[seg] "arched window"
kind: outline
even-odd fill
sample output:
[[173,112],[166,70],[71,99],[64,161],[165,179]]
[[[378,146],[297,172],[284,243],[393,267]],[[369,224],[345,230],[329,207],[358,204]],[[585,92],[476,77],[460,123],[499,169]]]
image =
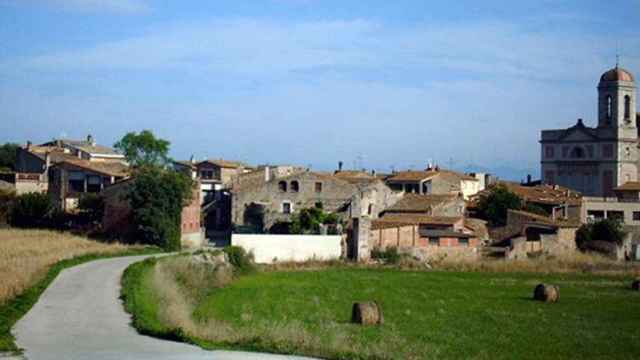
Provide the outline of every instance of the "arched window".
[[575,147],[571,150],[570,157],[573,158],[584,158],[585,156],[584,150],[580,147]]
[[631,99],[629,95],[626,95],[624,98],[624,118],[628,120],[631,116]]
[[292,181],[290,185],[291,191],[294,192],[299,192],[299,185],[298,181]]
[[612,108],[613,110],[612,98],[609,94],[606,99],[606,115],[607,119],[611,119],[612,117]]
[[281,192],[286,192],[287,190],[287,183],[285,181],[281,181],[278,183],[278,187]]

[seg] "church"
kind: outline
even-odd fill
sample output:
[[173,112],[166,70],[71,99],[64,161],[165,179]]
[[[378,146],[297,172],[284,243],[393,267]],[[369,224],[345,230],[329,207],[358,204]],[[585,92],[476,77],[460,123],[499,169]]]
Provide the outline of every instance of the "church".
[[612,196],[614,188],[627,182],[639,180],[640,160],[640,131],[640,113],[636,113],[636,88],[634,76],[628,71],[617,66],[601,75],[598,87],[598,122],[596,127],[585,126],[582,119],[578,119],[576,124],[566,129],[542,130],[540,142],[541,146],[541,176],[544,183],[553,185],[557,184],[580,192],[586,196]]

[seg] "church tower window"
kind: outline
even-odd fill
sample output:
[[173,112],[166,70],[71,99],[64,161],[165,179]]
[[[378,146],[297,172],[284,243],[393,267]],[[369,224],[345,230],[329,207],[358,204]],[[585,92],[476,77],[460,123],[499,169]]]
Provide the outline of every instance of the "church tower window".
[[613,106],[612,102],[612,98],[609,94],[606,99],[607,104],[605,105],[607,106],[606,111],[606,118],[611,121],[612,115]]
[[631,116],[631,99],[629,95],[625,95],[624,100],[624,116],[625,120],[629,120]]

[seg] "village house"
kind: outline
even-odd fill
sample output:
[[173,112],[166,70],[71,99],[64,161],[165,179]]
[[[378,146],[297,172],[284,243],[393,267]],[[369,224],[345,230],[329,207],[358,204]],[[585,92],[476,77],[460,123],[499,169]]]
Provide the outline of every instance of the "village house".
[[185,172],[194,180],[199,180],[202,193],[201,202],[206,203],[215,198],[215,194],[221,190],[228,189],[232,186],[233,180],[236,176],[252,171],[250,167],[240,162],[220,159],[209,159],[201,161],[196,161],[193,157],[187,161],[174,161],[174,169]]
[[[527,186],[513,182],[503,181],[498,181],[494,186],[500,186],[517,195],[523,200],[524,204],[531,204],[543,210],[553,218],[558,219],[567,219],[579,221],[581,218],[583,203],[583,198],[582,194],[567,188],[556,185],[543,185]],[[481,197],[489,195],[492,190],[492,186],[471,197],[467,203],[467,211],[472,216],[476,215],[478,205]]]
[[387,184],[392,190],[403,193],[426,194],[437,194],[462,193],[465,199],[466,199],[482,190],[481,186],[482,182],[477,178],[473,176],[458,173],[453,171],[441,169],[436,167],[421,171],[402,171],[394,174],[386,179]]
[[110,148],[103,146],[97,144],[92,136],[88,135],[86,140],[58,139],[38,145],[35,145],[29,142],[24,146],[18,149],[16,157],[16,172],[11,182],[14,183],[15,189],[18,194],[30,192],[47,192],[49,185],[49,169],[54,165],[67,160],[73,161],[77,160],[94,163],[100,162],[109,163],[116,163],[126,165],[124,156]]
[[[131,208],[126,198],[126,194],[134,179],[129,178],[106,187],[102,193],[105,205],[103,219],[103,231],[113,237],[123,239],[132,239],[135,233],[135,229],[131,221]],[[197,248],[205,245],[205,236],[201,224],[201,213],[199,183],[194,186],[193,196],[191,202],[183,208],[181,218],[181,243],[183,248]]]
[[461,217],[465,215],[465,202],[462,194],[433,194],[423,195],[411,193],[406,193],[394,204],[383,210],[381,216],[384,217],[391,215],[404,214],[418,214],[434,216]]
[[486,249],[488,253],[508,259],[521,259],[542,254],[553,255],[560,255],[576,250],[575,234],[581,224],[578,220],[557,219],[525,211],[508,209],[506,226],[491,229],[490,234],[492,240],[491,246]]
[[[276,223],[290,221],[291,215],[302,209],[315,207],[321,208],[326,212],[338,213],[344,220],[348,220],[352,213],[371,212],[372,216],[377,217],[377,212],[381,210],[392,201],[391,191],[380,180],[373,176],[364,176],[360,173],[353,176],[345,174],[338,175],[321,173],[291,168],[273,169],[266,167],[256,175],[251,173],[246,175],[249,179],[243,179],[243,175],[232,190],[232,221],[238,227],[246,226],[263,229],[268,229]],[[352,203],[357,204],[358,209],[354,210]]]
[[85,140],[58,139],[38,145],[34,145],[30,142],[18,149],[16,160],[15,189],[18,194],[30,192],[48,192],[56,207],[64,211],[70,211],[75,209],[81,196],[86,193],[99,193],[107,186],[127,177],[129,173],[129,168],[124,156],[109,147],[98,145],[90,134]]

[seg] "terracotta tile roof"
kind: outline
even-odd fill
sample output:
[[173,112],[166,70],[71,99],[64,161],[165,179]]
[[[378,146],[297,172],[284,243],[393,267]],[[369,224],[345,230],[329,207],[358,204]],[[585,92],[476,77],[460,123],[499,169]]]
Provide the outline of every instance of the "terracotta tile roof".
[[379,178],[368,173],[363,171],[344,170],[342,171],[337,171],[332,175],[336,178],[352,183],[357,183],[362,184],[371,183],[379,180]]
[[640,181],[630,181],[618,187],[614,188],[614,191],[640,191]]
[[123,163],[117,162],[87,161],[89,160],[73,159],[74,160],[68,159],[70,160],[65,160],[55,165],[56,166],[61,166],[66,164],[97,173],[110,176],[120,177],[124,177],[129,175],[129,167]]
[[408,224],[418,225],[420,224],[443,225],[453,225],[459,222],[464,218],[460,217],[456,217],[434,216],[419,214],[395,214],[386,214],[382,217],[373,221],[376,222],[385,223]]
[[563,219],[553,220],[552,218],[545,216],[525,211],[519,210],[513,210],[511,209],[507,212],[512,212],[529,218],[533,222],[559,227],[578,227],[581,225],[579,221],[575,220],[567,220]]
[[441,176],[456,180],[479,181],[475,177],[449,170],[440,169],[438,170],[410,171],[402,171],[395,174],[388,178],[387,181],[392,182],[415,182],[429,179],[437,176]]
[[408,193],[404,195],[401,199],[392,206],[385,210],[388,212],[429,212],[434,207],[441,204],[453,201],[458,198],[458,194],[432,194],[424,195]]
[[232,161],[220,159],[209,159],[197,163],[197,165],[199,165],[203,163],[210,163],[222,168],[235,168],[246,167],[246,164],[243,163],[238,161]]
[[[512,182],[500,181],[497,186],[504,186],[510,191],[516,194],[525,201],[535,203],[553,205],[560,205],[564,204],[575,205],[580,205],[582,201],[582,196],[580,193],[561,186],[542,185],[532,186],[525,186]],[[472,208],[476,206],[481,197],[489,194],[492,188],[488,188],[473,196],[470,200],[468,206]]]

